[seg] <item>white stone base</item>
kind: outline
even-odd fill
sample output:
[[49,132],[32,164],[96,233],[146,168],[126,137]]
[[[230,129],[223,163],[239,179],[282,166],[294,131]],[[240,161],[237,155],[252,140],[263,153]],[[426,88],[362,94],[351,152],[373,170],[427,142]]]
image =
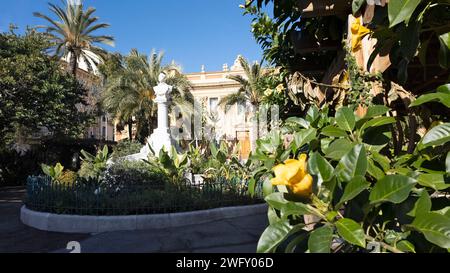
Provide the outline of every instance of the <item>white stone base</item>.
[[[159,155],[159,153],[164,147],[166,151],[170,152],[171,147],[173,144],[168,129],[164,129],[157,128],[159,129],[154,130],[153,134],[150,137],[148,141],[156,155]],[[149,153],[150,152],[148,146],[146,145],[141,151],[141,153],[145,152]]]
[[170,147],[176,144],[171,141],[170,135],[167,130],[156,129],[152,135],[148,139],[147,144],[143,147],[139,153],[131,155],[124,157],[125,160],[130,161],[136,161],[147,160],[151,152],[150,151],[149,145],[151,146],[156,156],[158,156],[161,149],[165,148],[169,153],[171,152]]
[[268,208],[267,204],[232,207],[228,207],[206,210],[165,214],[143,215],[121,216],[92,216],[62,215],[38,212],[30,210],[23,206],[21,209],[20,220],[26,225],[40,230],[53,232],[70,233],[95,233],[119,231],[131,231],[151,229],[160,229],[180,227],[198,224],[203,224],[225,219],[229,219],[267,213]]

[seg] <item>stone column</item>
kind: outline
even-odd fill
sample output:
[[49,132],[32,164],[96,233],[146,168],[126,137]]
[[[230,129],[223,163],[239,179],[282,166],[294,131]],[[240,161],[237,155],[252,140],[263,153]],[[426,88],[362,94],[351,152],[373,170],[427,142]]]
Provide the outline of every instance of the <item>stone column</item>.
[[158,111],[158,128],[154,130],[153,134],[149,138],[148,136],[147,144],[141,149],[140,153],[132,155],[125,157],[126,160],[135,161],[147,159],[150,152],[149,145],[155,153],[155,155],[159,155],[160,150],[165,147],[169,152],[172,145],[172,140],[169,132],[169,121],[168,110],[169,96],[172,91],[173,87],[169,85],[165,82],[166,76],[163,72],[159,76],[159,83],[154,89],[156,96],[155,102],[157,103]]
[[172,144],[169,127],[169,121],[168,110],[169,96],[172,91],[173,87],[169,85],[165,82],[166,75],[162,73],[159,77],[159,83],[154,89],[156,96],[155,102],[157,103],[158,111],[158,127],[150,137],[148,141],[150,145],[156,154],[159,154],[159,151],[165,147],[169,151]]

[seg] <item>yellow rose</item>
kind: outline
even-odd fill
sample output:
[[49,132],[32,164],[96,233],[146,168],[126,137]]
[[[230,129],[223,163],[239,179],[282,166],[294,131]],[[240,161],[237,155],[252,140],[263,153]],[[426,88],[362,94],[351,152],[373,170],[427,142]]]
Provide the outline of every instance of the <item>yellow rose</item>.
[[273,186],[283,185],[289,187],[293,192],[295,194],[302,197],[307,198],[312,194],[313,186],[313,177],[307,173],[307,154],[302,154],[299,159],[300,160],[290,159],[286,160],[284,163],[277,166],[273,168],[276,177],[272,179],[271,182]]
[[352,37],[352,51],[354,52],[358,51],[361,47],[363,38],[367,35],[371,33],[371,31],[367,28],[362,25],[361,26],[361,22],[360,18],[357,18],[351,27]]

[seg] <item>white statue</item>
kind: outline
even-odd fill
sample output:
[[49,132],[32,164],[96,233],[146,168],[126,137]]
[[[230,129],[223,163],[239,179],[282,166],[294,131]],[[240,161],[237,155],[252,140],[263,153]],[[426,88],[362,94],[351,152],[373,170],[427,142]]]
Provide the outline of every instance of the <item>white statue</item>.
[[158,128],[154,130],[153,134],[148,138],[147,143],[141,150],[140,153],[126,157],[127,160],[135,161],[138,160],[147,159],[150,152],[148,145],[151,146],[156,155],[158,155],[160,150],[164,148],[169,151],[172,144],[172,140],[169,131],[169,123],[168,108],[169,96],[173,89],[174,88],[166,83],[166,79],[167,77],[165,73],[161,73],[158,78],[159,84],[153,88],[155,92],[156,97],[155,101],[158,105]]
[[166,79],[167,77],[165,73],[161,73],[158,78],[158,80],[159,84],[155,87],[154,88],[155,93],[157,97],[164,97],[168,95],[172,92],[173,89],[174,88],[166,83]]

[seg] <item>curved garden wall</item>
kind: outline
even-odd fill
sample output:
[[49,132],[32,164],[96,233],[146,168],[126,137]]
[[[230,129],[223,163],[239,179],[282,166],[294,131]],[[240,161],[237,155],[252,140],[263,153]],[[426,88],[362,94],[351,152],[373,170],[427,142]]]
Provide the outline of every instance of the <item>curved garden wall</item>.
[[41,230],[46,231],[66,233],[95,233],[117,231],[128,231],[152,229],[160,229],[174,227],[179,227],[216,221],[222,219],[237,218],[267,213],[267,204],[259,204],[246,206],[219,208],[215,209],[187,212],[146,215],[118,216],[94,216],[64,215],[33,211],[24,206],[22,207],[20,216],[21,220],[25,225]]

